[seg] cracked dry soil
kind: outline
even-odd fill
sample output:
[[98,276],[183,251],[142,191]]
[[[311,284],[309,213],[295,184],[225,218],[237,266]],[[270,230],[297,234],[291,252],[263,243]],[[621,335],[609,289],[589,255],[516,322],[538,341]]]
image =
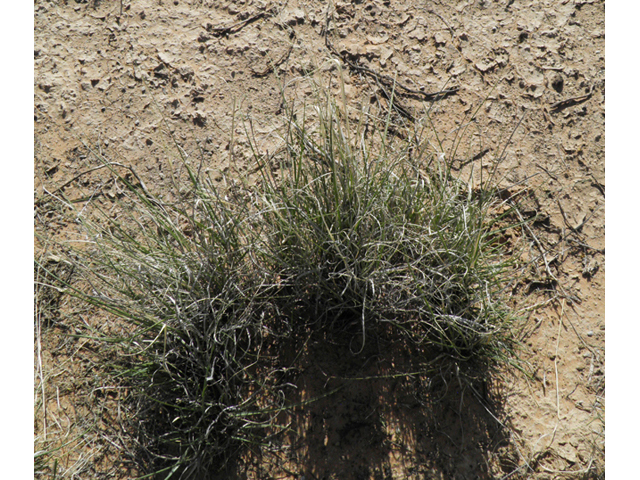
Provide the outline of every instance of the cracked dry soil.
[[[251,118],[259,148],[273,151],[277,144],[271,133],[281,123],[281,90],[294,89],[295,79],[314,72],[328,76],[337,58],[344,69],[346,101],[356,110],[377,98],[381,89],[367,72],[350,67],[349,62],[391,78],[414,91],[431,92],[457,87],[453,93],[433,102],[418,94],[400,97],[408,114],[417,118],[426,108],[444,141],[481,104],[465,156],[478,164],[486,153],[498,157],[508,137],[513,134],[501,168],[507,184],[532,187],[528,214],[537,216],[525,256],[534,261],[512,292],[516,305],[543,304],[529,312],[525,354],[533,376],[511,375],[499,387],[503,400],[498,419],[469,396],[445,399],[430,412],[415,412],[406,386],[379,382],[365,387],[354,385],[300,413],[288,455],[246,455],[234,475],[277,479],[410,478],[604,478],[604,287],[605,167],[604,0],[499,0],[425,1],[361,0],[326,2],[306,0],[133,0],[118,1],[35,0],[35,84],[34,113],[36,230],[61,241],[74,226],[46,200],[57,191],[81,206],[89,201],[116,202],[120,186],[102,169],[84,173],[95,165],[85,145],[101,151],[108,159],[133,166],[146,183],[160,190],[172,176],[167,157],[166,125],[186,152],[204,155],[204,167],[218,183],[238,174],[256,181],[246,132],[239,119]],[[36,390],[43,395],[35,416],[36,445],[56,446],[57,473],[64,478],[131,478],[139,472],[125,434],[117,428],[127,409],[119,409],[127,392],[94,382],[97,358],[91,343],[68,337],[79,317],[91,322],[92,315],[63,296],[53,303],[58,317],[48,319],[37,349]],[[323,391],[320,370],[340,361],[328,350],[303,388],[316,393]],[[395,405],[384,405],[377,394],[395,390]],[[329,10],[332,51],[324,42]],[[371,420],[390,412],[395,424]],[[50,479],[52,456],[39,477]],[[47,255],[44,244],[36,242],[36,256]]]

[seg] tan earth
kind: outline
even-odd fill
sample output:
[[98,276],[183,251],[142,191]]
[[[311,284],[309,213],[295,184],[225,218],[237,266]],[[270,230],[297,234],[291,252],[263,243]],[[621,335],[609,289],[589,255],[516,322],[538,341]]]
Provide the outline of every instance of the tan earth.
[[[293,429],[299,434],[286,459],[275,454],[245,455],[233,474],[241,478],[315,479],[604,478],[604,431],[605,117],[604,0],[465,0],[456,2],[372,0],[338,2],[238,0],[35,1],[35,78],[34,119],[36,232],[60,242],[75,228],[54,200],[63,194],[79,208],[98,198],[106,205],[116,201],[121,187],[87,150],[92,148],[111,160],[134,168],[148,186],[160,191],[173,177],[171,157],[176,155],[166,128],[190,156],[204,155],[203,167],[221,184],[237,174],[252,179],[254,169],[246,129],[250,119],[259,148],[272,151],[278,143],[272,132],[283,123],[281,93],[305,97],[304,76],[335,77],[343,69],[347,103],[357,111],[381,98],[381,88],[358,64],[422,93],[458,88],[435,103],[418,94],[398,99],[417,123],[427,110],[446,151],[460,126],[480,107],[459,149],[460,161],[482,162],[503,155],[504,184],[531,189],[528,214],[539,216],[524,235],[510,231],[511,241],[524,243],[529,264],[512,290],[515,305],[529,307],[524,354],[531,377],[515,372],[493,389],[502,397],[500,412],[485,408],[468,395],[449,398],[429,412],[412,412],[398,393],[396,406],[373,400],[381,384],[346,389],[299,412]],[[40,478],[83,478],[132,478],[142,473],[125,430],[127,390],[104,382],[96,344],[88,338],[74,336],[103,317],[51,289],[41,292],[35,351],[35,448],[37,452],[36,478]],[[370,415],[395,410],[396,425],[371,424]],[[36,240],[36,258],[55,266],[46,240]],[[304,386],[316,395],[323,392],[321,379]],[[328,15],[332,52],[324,42]],[[330,351],[322,362],[332,362]]]

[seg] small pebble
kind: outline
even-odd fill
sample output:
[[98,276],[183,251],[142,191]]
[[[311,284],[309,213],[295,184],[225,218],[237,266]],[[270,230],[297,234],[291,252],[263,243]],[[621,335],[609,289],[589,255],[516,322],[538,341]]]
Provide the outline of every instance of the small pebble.
[[590,330],[586,332],[586,335],[590,337],[592,337],[594,334],[594,332]]

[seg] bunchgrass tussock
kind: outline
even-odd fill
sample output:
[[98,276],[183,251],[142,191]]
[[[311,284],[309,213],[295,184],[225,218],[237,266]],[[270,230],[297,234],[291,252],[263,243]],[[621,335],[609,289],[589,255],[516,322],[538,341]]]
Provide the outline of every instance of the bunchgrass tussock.
[[356,124],[351,132],[345,113],[326,98],[324,105],[292,115],[279,179],[274,179],[267,165],[263,166],[264,219],[268,233],[265,263],[280,281],[278,304],[292,324],[309,324],[318,329],[358,326],[363,347],[370,329],[386,323],[405,333],[412,342],[436,347],[459,359],[490,357],[503,353],[510,337],[510,315],[499,297],[509,271],[507,263],[495,240],[499,216],[492,215],[500,201],[488,183],[472,191],[468,184],[453,176],[442,155],[424,154],[424,145],[394,142],[386,129],[365,131],[364,121]]
[[260,297],[268,293],[259,271],[252,267],[253,246],[260,234],[260,226],[251,221],[251,215],[244,201],[223,199],[207,180],[197,179],[189,169],[190,194],[172,202],[160,201],[122,176],[120,180],[127,186],[127,197],[120,200],[122,212],[117,221],[95,204],[93,221],[83,220],[84,248],[74,248],[70,258],[83,274],[87,289],[74,291],[80,298],[124,320],[126,335],[105,340],[117,343],[123,351],[123,362],[116,370],[119,376],[127,378],[136,393],[140,455],[150,469],[185,478],[203,478],[206,472],[217,471],[243,442],[259,444],[258,427],[271,421],[269,415],[263,416],[258,403],[264,400],[268,376],[257,377],[253,370],[260,365],[261,321],[267,311]]
[[254,153],[260,173],[257,185],[222,189],[182,158],[184,177],[172,192],[152,192],[117,165],[102,159],[126,190],[117,216],[93,202],[90,214],[79,215],[84,237],[70,249],[69,258],[83,279],[70,288],[78,297],[121,319],[124,335],[104,339],[119,345],[123,361],[115,371],[130,384],[136,400],[139,454],[150,470],[181,478],[203,478],[223,467],[242,446],[259,447],[266,442],[265,427],[275,427],[278,413],[287,407],[286,388],[275,343],[311,330],[325,337],[350,335],[353,354],[362,350],[371,336],[395,332],[426,355],[436,351],[458,362],[490,363],[510,356],[513,339],[510,312],[503,301],[503,289],[511,270],[496,240],[502,222],[496,188],[488,182],[474,187],[454,175],[450,165],[415,134],[402,141],[390,133],[390,117],[379,119],[364,114],[355,122],[326,94],[314,104],[289,113],[281,150],[270,156]]

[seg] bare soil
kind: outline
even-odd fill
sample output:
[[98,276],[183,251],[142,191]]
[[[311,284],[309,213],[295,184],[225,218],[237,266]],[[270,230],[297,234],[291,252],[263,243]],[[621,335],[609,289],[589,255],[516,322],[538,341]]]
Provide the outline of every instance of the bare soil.
[[[282,123],[282,92],[303,98],[308,92],[296,80],[307,75],[336,76],[336,58],[344,71],[346,102],[357,110],[382,98],[381,88],[370,74],[350,67],[347,61],[387,76],[418,92],[458,89],[434,102],[419,94],[398,97],[413,119],[423,118],[427,110],[446,151],[456,131],[480,107],[459,152],[460,168],[469,159],[475,164],[505,155],[501,170],[510,192],[530,188],[529,214],[538,216],[525,237],[510,231],[511,241],[527,242],[526,259],[532,262],[512,291],[514,304],[529,307],[524,356],[532,377],[515,373],[490,386],[501,407],[495,411],[454,388],[429,411],[415,411],[406,384],[380,381],[356,383],[293,414],[291,448],[288,456],[246,454],[234,473],[240,477],[293,479],[384,478],[604,478],[604,287],[605,169],[604,0],[464,0],[459,2],[358,0],[340,2],[233,0],[35,1],[35,79],[34,118],[36,231],[60,242],[76,228],[53,198],[63,194],[79,208],[91,201],[116,202],[121,186],[92,159],[89,148],[133,169],[157,192],[170,187],[175,149],[167,134],[167,128],[187,154],[204,158],[203,168],[221,185],[239,174],[253,181],[254,170],[246,126],[250,120],[259,149],[272,151],[278,143],[272,132]],[[100,324],[103,316],[48,288],[39,291],[41,319],[35,346],[35,450],[60,448],[46,457],[39,478],[48,478],[54,470],[63,478],[130,478],[138,472],[134,447],[126,435],[126,389],[104,383],[96,343],[69,335]],[[330,349],[309,360],[307,375],[301,381],[301,399],[319,397],[327,390],[326,369],[341,371],[346,353]],[[46,241],[38,239],[35,256],[61,270]],[[332,51],[324,43],[328,12]],[[376,373],[361,365],[362,376]]]

